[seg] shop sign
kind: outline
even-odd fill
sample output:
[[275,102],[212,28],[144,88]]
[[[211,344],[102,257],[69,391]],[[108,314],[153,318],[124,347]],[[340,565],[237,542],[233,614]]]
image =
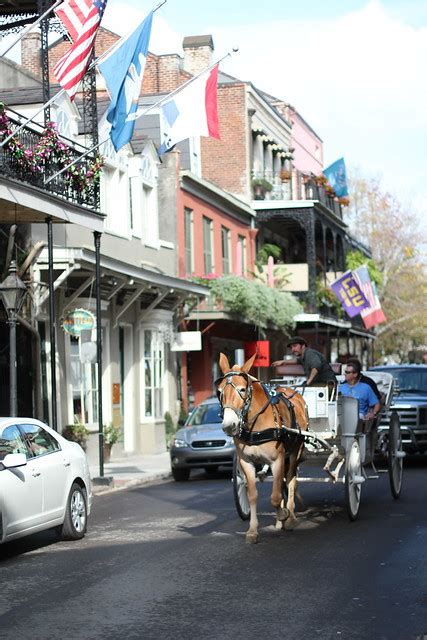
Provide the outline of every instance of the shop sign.
[[65,332],[78,337],[82,331],[92,330],[95,325],[95,317],[90,311],[83,309],[75,309],[69,312],[63,319],[62,326]]
[[244,343],[245,355],[245,359],[248,360],[256,352],[256,357],[253,366],[256,367],[270,367],[269,341],[253,341]]
[[171,351],[201,351],[202,347],[201,332],[199,331],[186,331],[182,332],[178,332],[175,334],[173,342],[171,344]]

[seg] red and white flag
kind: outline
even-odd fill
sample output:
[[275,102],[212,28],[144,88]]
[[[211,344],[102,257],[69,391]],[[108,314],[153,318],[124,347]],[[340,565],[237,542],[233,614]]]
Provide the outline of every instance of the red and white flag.
[[67,52],[54,67],[54,75],[63,88],[73,100],[79,84],[87,70],[94,45],[95,38],[104,12],[107,0],[65,0],[58,8],[56,12],[73,40],[73,44]]
[[362,266],[353,271],[353,274],[358,282],[365,296],[369,303],[369,307],[364,309],[360,312],[365,328],[369,329],[387,320],[381,306],[375,285],[371,280],[366,266]]
[[161,154],[171,150],[175,144],[190,137],[203,136],[220,139],[218,113],[217,91],[219,63],[199,74],[182,89],[177,91],[170,100],[161,105],[161,145],[158,151]]

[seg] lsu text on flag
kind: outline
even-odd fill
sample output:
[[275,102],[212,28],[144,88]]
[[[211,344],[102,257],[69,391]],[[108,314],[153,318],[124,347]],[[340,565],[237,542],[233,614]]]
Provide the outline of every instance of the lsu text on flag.
[[381,306],[375,284],[371,281],[368,270],[366,266],[361,266],[354,271],[353,274],[368,301],[369,306],[361,311],[361,315],[365,328],[369,329],[387,320]]
[[[70,35],[74,41],[72,45],[65,55],[58,62],[54,68],[54,75],[60,84],[73,101],[79,84],[87,70],[93,50],[95,38],[104,12],[107,0],[93,0],[88,3],[86,18],[81,14],[80,28],[78,21],[71,23],[70,17],[73,9],[67,5],[67,10],[63,10],[62,15],[65,21],[63,26],[71,28]],[[58,7],[60,11],[65,3],[64,3]]]
[[351,271],[346,271],[344,274],[331,283],[331,288],[337,297],[346,313],[351,318],[362,313],[362,310],[369,308],[369,303],[356,279]]
[[348,196],[348,191],[346,171],[344,160],[345,159],[341,158],[322,171],[328,180],[328,181],[335,191],[336,195],[339,197],[343,197]]
[[130,34],[121,40],[111,52],[99,65],[99,69],[104,78],[111,97],[111,101],[108,109],[107,120],[111,124],[110,137],[116,151],[129,142],[132,137],[135,124],[135,120],[127,120],[128,116],[134,114],[138,107],[138,103],[148,50],[153,15],[152,11],[139,26]]
[[169,100],[162,105],[160,118],[161,126],[161,144],[159,150],[159,154],[169,151],[179,142],[194,136],[205,136],[220,139],[217,103],[218,63],[214,67],[203,72],[179,91]]

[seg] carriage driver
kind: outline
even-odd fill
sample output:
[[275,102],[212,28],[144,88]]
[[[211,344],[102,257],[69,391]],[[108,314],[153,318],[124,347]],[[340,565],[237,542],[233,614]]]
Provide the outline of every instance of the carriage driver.
[[[336,377],[330,365],[325,358],[322,353],[312,348],[308,348],[306,340],[298,335],[289,340],[287,346],[290,347],[292,353],[303,366],[306,378],[306,385],[317,384],[325,384],[332,383],[336,385],[337,381]],[[284,364],[287,360],[274,361],[271,366],[275,367]]]

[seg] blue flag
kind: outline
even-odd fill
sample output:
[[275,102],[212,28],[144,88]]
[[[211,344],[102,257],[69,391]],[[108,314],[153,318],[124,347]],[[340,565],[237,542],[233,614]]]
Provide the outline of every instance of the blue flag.
[[110,137],[116,151],[117,151],[131,140],[134,131],[135,121],[127,120],[128,116],[137,111],[138,103],[148,50],[152,24],[152,11],[139,26],[129,35],[120,41],[112,51],[98,66],[104,78],[111,97],[111,102],[108,109],[107,120],[111,124]]
[[322,171],[328,180],[328,181],[335,191],[336,195],[340,197],[348,196],[348,192],[346,172],[345,164],[343,158],[341,158]]

